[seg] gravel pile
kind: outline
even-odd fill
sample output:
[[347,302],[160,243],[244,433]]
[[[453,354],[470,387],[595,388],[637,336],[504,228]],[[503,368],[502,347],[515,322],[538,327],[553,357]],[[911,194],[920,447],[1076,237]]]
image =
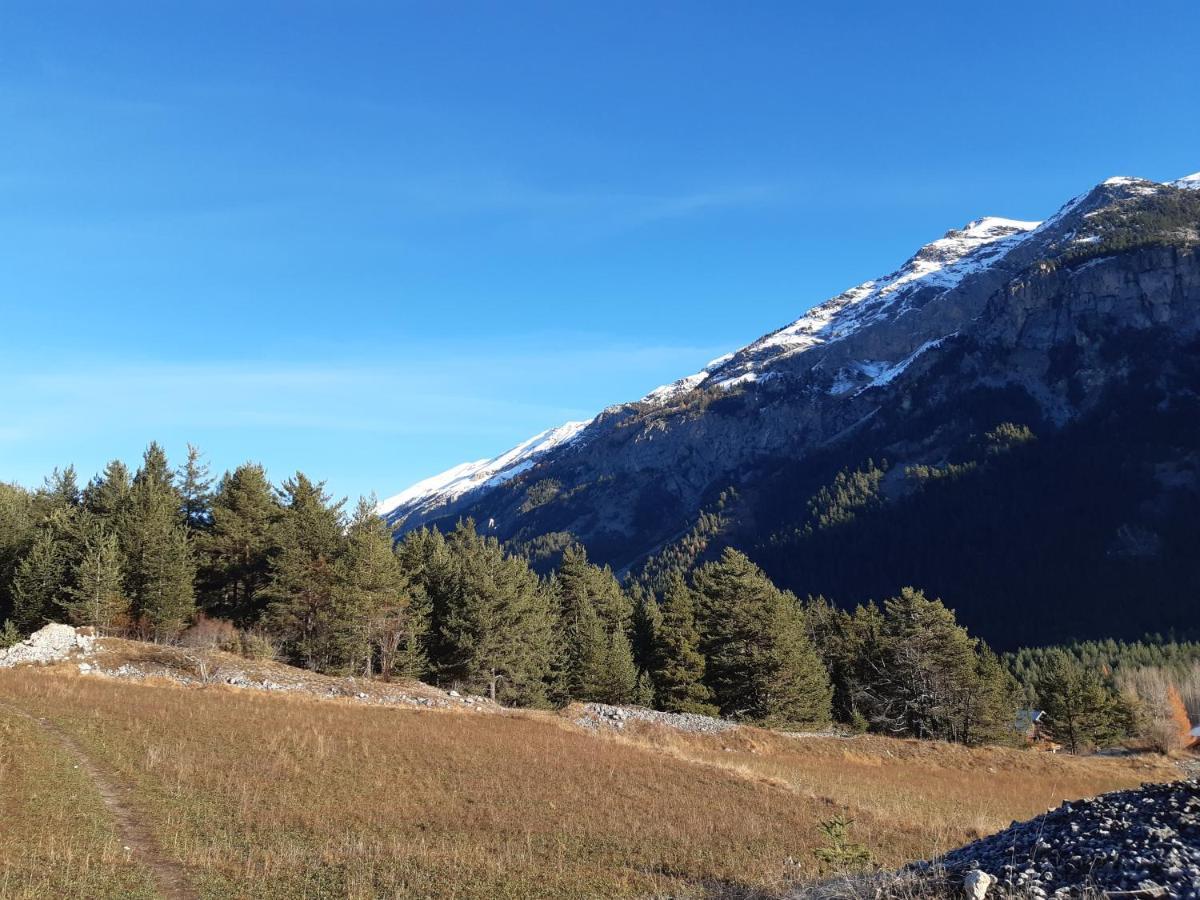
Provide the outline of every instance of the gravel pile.
[[60,624],[49,624],[33,634],[24,641],[4,650],[0,650],[0,668],[7,668],[22,664],[31,664],[57,662],[65,659],[77,650],[84,654],[91,650],[94,638],[88,634],[80,633],[72,626]]
[[998,893],[1010,892],[1029,897],[1074,897],[1086,891],[1113,896],[1149,896],[1200,898],[1200,780],[1193,779],[1162,785],[1147,785],[1140,789],[1109,793],[1089,800],[1064,803],[1060,808],[954,851],[940,861],[949,877],[964,878],[975,869],[998,878]]
[[638,707],[625,707],[596,703],[583,704],[581,716],[576,720],[578,724],[593,730],[604,728],[623,729],[627,722],[635,720],[660,725],[680,731],[695,733],[719,733],[737,727],[735,723],[727,720],[702,715],[659,712]]

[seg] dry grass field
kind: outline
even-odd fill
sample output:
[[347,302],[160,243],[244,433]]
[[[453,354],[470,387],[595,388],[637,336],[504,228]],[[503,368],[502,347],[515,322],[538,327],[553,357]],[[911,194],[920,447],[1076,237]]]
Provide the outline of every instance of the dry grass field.
[[1054,757],[1015,750],[978,750],[875,738],[788,737],[745,728],[719,735],[685,735],[649,726],[602,734],[588,733],[562,714],[408,710],[216,687],[193,688],[78,676],[64,667],[0,672],[0,801],[5,815],[0,838],[0,894],[6,896],[138,897],[154,893],[149,874],[126,859],[95,789],[45,728],[14,713],[18,709],[51,722],[113,782],[127,787],[130,807],[155,835],[158,851],[186,873],[189,896],[225,898],[773,896],[798,877],[817,874],[818,822],[841,813],[854,820],[854,835],[885,866],[932,854],[1072,798],[1178,776],[1165,761]]
[[0,898],[92,897],[154,897],[154,889],[148,873],[129,858],[93,782],[66,750],[35,722],[0,706]]

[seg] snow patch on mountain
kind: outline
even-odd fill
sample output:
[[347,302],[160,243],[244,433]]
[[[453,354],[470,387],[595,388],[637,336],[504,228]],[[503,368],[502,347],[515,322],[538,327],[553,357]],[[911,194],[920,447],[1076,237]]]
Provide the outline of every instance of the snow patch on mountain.
[[539,458],[552,450],[574,442],[592,420],[569,422],[540,433],[495,458],[464,463],[415,484],[401,492],[380,502],[375,509],[379,515],[387,516],[402,508],[418,508],[433,504],[448,503],[475,489],[500,485],[533,467]]
[[643,398],[643,402],[663,404],[677,397],[687,393],[696,387],[707,378],[708,372],[702,372],[687,376],[674,382],[659,387],[650,392]]
[[[716,387],[727,390],[731,389],[745,383],[752,383],[760,380],[760,376],[758,372],[749,371],[733,377],[719,380],[715,384]],[[764,381],[767,376],[761,376]]]
[[677,397],[687,393],[697,387],[706,380],[712,372],[734,358],[735,354],[731,352],[723,355],[711,361],[699,372],[677,380],[669,384],[661,386],[645,395],[640,402],[647,402],[662,405]]
[[1118,187],[1123,187],[1128,189],[1130,193],[1146,195],[1159,192],[1166,184],[1135,177],[1119,176],[1107,179],[1102,184],[1103,186]]
[[[917,289],[933,288],[941,292],[952,289],[969,276],[989,268],[1032,233],[1041,223],[986,216],[972,222],[923,247],[898,270],[884,277],[862,283],[815,307],[798,320],[713,363],[702,372],[674,384],[681,385],[686,382],[700,387],[710,376],[716,385],[724,386],[750,380],[746,376],[757,372],[784,357],[843,338],[874,322],[903,314],[912,295]],[[651,394],[646,400],[659,399]]]
[[861,393],[869,388],[887,385],[898,377],[920,356],[929,350],[937,347],[950,338],[955,336],[958,332],[955,332],[937,339],[926,341],[912,353],[895,364],[879,364],[878,370],[871,376],[871,380],[857,392]]

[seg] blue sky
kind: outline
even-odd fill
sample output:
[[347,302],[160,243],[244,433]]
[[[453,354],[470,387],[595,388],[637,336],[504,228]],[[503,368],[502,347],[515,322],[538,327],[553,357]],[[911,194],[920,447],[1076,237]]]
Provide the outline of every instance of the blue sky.
[[199,444],[216,470],[260,459],[276,480],[302,468],[341,494],[390,493],[459,461],[492,455],[545,428],[639,396],[788,321],[841,288],[892,269],[921,244],[981,214],[1039,219],[1096,181],[1120,173],[1166,180],[1200,170],[1200,74],[1194,53],[1200,10],[1194,2],[943,4],[384,2],[3,2],[0,23],[0,478],[35,485],[53,466],[73,462],[88,475],[114,455],[133,460],[153,437],[180,458],[188,441]]

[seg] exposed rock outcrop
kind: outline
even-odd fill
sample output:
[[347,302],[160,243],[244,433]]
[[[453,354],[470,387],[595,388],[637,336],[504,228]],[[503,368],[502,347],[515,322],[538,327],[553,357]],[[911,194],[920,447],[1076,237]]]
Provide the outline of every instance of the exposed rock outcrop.
[[88,629],[77,629],[68,625],[52,623],[45,626],[25,640],[5,650],[0,650],[0,668],[7,668],[22,664],[41,664],[62,661],[75,654],[86,656],[92,649],[95,638]]

